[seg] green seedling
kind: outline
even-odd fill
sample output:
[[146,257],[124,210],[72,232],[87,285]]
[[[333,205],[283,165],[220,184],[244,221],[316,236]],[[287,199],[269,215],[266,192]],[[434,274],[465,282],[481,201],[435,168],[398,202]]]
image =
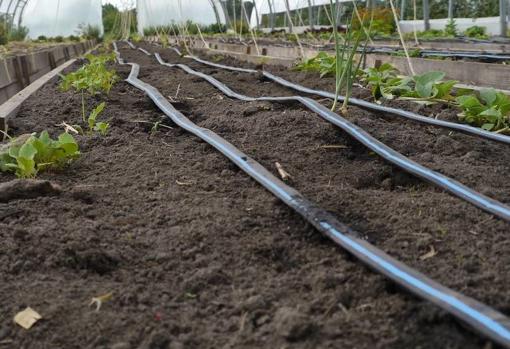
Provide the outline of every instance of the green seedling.
[[115,71],[107,69],[106,62],[114,61],[115,57],[114,54],[105,54],[95,56],[90,54],[85,56],[89,63],[86,64],[76,71],[65,75],[61,75],[62,80],[60,84],[61,91],[66,91],[73,89],[78,92],[87,92],[91,95],[102,93],[108,94],[115,83],[119,79]]
[[510,97],[493,89],[485,89],[480,91],[479,98],[474,94],[468,95],[463,95],[455,98],[462,111],[459,115],[460,120],[488,131],[494,131],[507,134],[510,129]]
[[97,122],[97,117],[104,111],[106,104],[105,102],[102,102],[92,110],[87,119],[89,129],[89,133],[93,133],[93,131],[99,131],[102,135],[106,135],[107,129],[108,131],[109,124],[105,124],[104,122],[98,123]]
[[95,125],[94,130],[98,132],[103,136],[106,136],[109,130],[110,126],[110,123],[100,122]]
[[41,171],[51,167],[61,167],[73,159],[80,155],[79,146],[71,135],[67,133],[63,133],[55,140],[51,139],[47,131],[43,131],[38,138],[34,134],[29,136],[23,143],[16,139],[11,139],[7,145],[1,148],[0,153],[0,171],[5,172],[14,172],[18,178],[33,178]]
[[[113,54],[92,55],[90,54],[85,56],[89,63],[86,64],[76,71],[65,75],[61,75],[62,80],[60,84],[60,88],[63,92],[72,89],[81,94],[82,114],[82,119],[85,124],[86,120],[86,114],[85,91],[92,96],[102,93],[108,94],[113,86],[119,79],[119,78],[114,70],[109,70],[106,65],[107,63],[115,60],[115,55]],[[106,134],[108,128],[103,125],[103,129],[97,130]]]

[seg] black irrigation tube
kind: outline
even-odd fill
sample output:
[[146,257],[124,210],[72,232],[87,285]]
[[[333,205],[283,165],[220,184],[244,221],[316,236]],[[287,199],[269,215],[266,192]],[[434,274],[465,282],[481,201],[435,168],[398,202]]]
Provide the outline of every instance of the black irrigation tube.
[[[350,98],[349,103],[365,109],[392,115],[403,117],[416,122],[452,130],[466,134],[491,140],[510,145],[510,137],[467,125],[430,118],[416,113],[400,109],[380,105],[356,98]],[[266,71],[262,71],[263,76],[280,85],[306,94],[315,95],[335,100],[335,94],[325,91],[308,88],[291,82]],[[187,55],[183,57],[192,59],[200,63],[222,69],[247,73],[260,73],[256,70],[234,67],[211,62],[191,55]],[[343,96],[338,96],[338,101],[343,102],[346,98]],[[182,54],[177,48],[171,48],[177,53],[182,56]]]
[[[282,102],[294,101],[302,104],[307,108],[318,115],[325,120],[337,126],[370,149],[389,162],[416,176],[421,178],[484,210],[493,214],[498,217],[510,222],[510,207],[496,200],[490,198],[448,177],[419,164],[406,157],[373,137],[363,129],[330,110],[319,103],[309,98],[300,96],[284,97],[250,97],[239,94],[233,91],[228,87],[214,78],[204,73],[198,72],[183,64],[170,64],[163,61],[157,52],[155,56],[159,63],[172,68],[177,67],[192,75],[197,76],[205,80],[229,97],[244,101],[259,101]],[[146,50],[139,49],[147,55],[153,55]]]
[[115,41],[113,45],[119,63],[132,65],[130,75],[126,81],[135,87],[145,92],[153,101],[174,123],[205,141],[219,151],[255,180],[298,213],[318,230],[337,244],[369,266],[387,277],[414,294],[431,302],[472,327],[479,333],[510,349],[510,319],[503,314],[475,300],[443,286],[422,274],[391,257],[379,249],[358,237],[358,233],[339,221],[331,214],[307,199],[297,191],[284,183],[261,165],[228,142],[210,130],[199,126],[193,123],[181,113],[154,87],[138,79],[140,67],[137,63],[125,63],[121,58]]

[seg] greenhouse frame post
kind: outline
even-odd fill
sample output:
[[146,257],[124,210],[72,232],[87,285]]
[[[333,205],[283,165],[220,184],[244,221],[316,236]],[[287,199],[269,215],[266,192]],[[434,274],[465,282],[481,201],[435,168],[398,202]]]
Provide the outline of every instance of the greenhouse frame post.
[[448,18],[451,20],[453,20],[454,1],[455,0],[449,0],[448,5]]
[[430,30],[430,11],[429,0],[423,0],[423,11],[424,27],[425,31]]
[[310,28],[313,32],[314,26],[313,11],[312,2],[311,0],[308,0],[308,19],[310,27]]
[[225,23],[227,28],[232,27],[231,19],[230,19],[226,0],[220,0],[219,3],[223,12],[225,19]]
[[401,0],[400,17],[401,20],[404,20],[406,5],[406,0]]
[[291,17],[289,1],[288,0],[284,0],[284,4],[285,3],[288,20],[288,27],[289,33],[293,33],[293,22]]
[[214,0],[209,0],[210,3],[214,12],[214,14],[216,19],[217,25],[218,23],[219,28],[221,28],[221,22],[219,14],[214,2]]
[[272,0],[267,0],[269,8],[270,14],[269,18],[271,31],[275,30],[274,29],[275,23],[274,18],[274,14],[273,7],[271,1]]
[[258,11],[257,6],[255,0],[252,0],[253,6],[253,8],[252,13],[253,11],[255,12],[256,20],[256,27],[258,31],[260,28],[260,20]]
[[506,37],[508,28],[507,21],[507,11],[508,5],[507,0],[499,0],[500,21],[500,36],[502,37]]

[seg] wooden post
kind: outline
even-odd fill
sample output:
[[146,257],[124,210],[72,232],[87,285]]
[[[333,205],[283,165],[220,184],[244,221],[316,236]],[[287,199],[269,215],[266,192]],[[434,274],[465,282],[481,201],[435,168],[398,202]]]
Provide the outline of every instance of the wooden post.
[[16,56],[16,58],[12,60],[14,66],[15,74],[17,82],[20,87],[20,90],[24,88],[27,85],[25,85],[23,76],[21,68],[21,61],[20,56]]

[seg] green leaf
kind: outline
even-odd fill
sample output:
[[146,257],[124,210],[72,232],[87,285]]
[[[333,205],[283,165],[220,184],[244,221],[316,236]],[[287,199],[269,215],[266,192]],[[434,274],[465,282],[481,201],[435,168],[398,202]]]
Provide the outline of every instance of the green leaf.
[[429,98],[433,96],[433,87],[434,87],[432,82],[426,83],[424,84],[417,82],[416,83],[415,89],[418,96],[418,97],[423,98]]
[[105,102],[101,102],[97,107],[93,109],[88,118],[88,122],[89,128],[91,131],[93,129],[96,123],[96,120],[100,113],[102,113],[106,105],[106,103]]
[[484,89],[480,91],[480,96],[483,101],[489,106],[492,106],[496,100],[497,96],[495,89]]
[[458,81],[451,80],[449,81],[444,81],[446,82],[436,84],[437,92],[438,90],[436,97],[439,98],[444,98],[452,95],[451,94],[452,89],[457,82]]
[[482,125],[481,128],[485,130],[490,131],[494,128],[495,125],[492,123],[486,123]]
[[35,176],[36,172],[35,163],[34,158],[37,153],[36,148],[30,143],[25,143],[19,150],[18,155],[16,159],[18,167],[17,171],[17,175],[22,178],[29,178]]
[[432,71],[421,75],[417,75],[413,78],[417,84],[424,85],[431,84],[438,82],[444,78],[445,77],[445,73],[438,71]]
[[456,98],[457,103],[463,108],[466,109],[477,107],[481,107],[482,105],[478,99],[473,95],[463,95]]
[[108,132],[110,125],[107,123],[103,122],[98,122],[94,128],[94,130],[99,132],[102,136],[106,136]]
[[62,133],[58,138],[58,144],[59,148],[63,149],[67,156],[71,156],[78,155],[79,153],[79,147],[73,136],[67,133]]

